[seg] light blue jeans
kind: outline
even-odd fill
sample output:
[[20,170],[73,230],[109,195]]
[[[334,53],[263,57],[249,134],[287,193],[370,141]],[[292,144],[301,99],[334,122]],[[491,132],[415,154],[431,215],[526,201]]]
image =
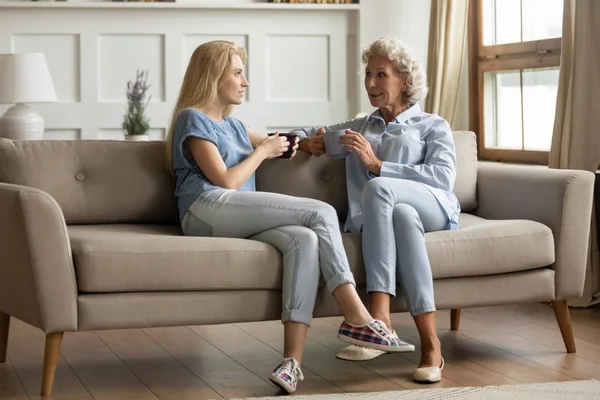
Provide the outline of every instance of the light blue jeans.
[[435,311],[432,274],[425,244],[424,233],[446,229],[448,225],[448,218],[433,194],[421,183],[402,179],[377,177],[369,181],[362,193],[362,207],[364,218],[362,240],[368,292],[383,292],[395,296],[397,281],[401,285],[410,312],[413,316],[428,312]]
[[182,222],[182,228],[185,235],[244,238],[265,242],[273,245],[283,253],[282,316],[282,322],[293,321],[303,323],[310,326],[320,277],[322,275],[331,294],[339,285],[348,283],[355,285],[344,248],[338,219],[335,209],[327,203],[312,199],[296,197],[267,192],[239,192],[235,190],[217,189],[203,194],[189,209]]

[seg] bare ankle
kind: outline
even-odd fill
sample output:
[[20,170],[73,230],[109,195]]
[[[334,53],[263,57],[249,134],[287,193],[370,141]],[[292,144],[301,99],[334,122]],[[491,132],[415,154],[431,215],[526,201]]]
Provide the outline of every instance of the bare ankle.
[[421,349],[421,359],[419,365],[420,369],[422,367],[440,366],[442,358],[441,345],[437,345],[435,346],[426,348],[422,346]]
[[333,295],[342,311],[345,321],[353,325],[363,325],[371,322],[373,319],[367,310],[353,285],[349,284],[342,284],[333,291]]
[[441,348],[441,343],[439,339],[440,338],[435,337],[433,338],[421,339],[421,347],[424,349],[429,351],[442,349]]
[[393,329],[391,323],[391,319],[389,315],[372,313],[371,315],[372,315],[374,319],[380,320],[385,323],[385,324],[390,331]]
[[359,314],[355,315],[351,315],[347,317],[345,317],[345,321],[350,324],[356,326],[360,326],[365,325],[369,323],[373,320],[368,314],[366,315],[362,315]]
[[375,291],[370,293],[370,306],[369,310],[374,319],[380,320],[384,322],[388,329],[392,330],[390,314],[390,305],[391,295],[388,293]]

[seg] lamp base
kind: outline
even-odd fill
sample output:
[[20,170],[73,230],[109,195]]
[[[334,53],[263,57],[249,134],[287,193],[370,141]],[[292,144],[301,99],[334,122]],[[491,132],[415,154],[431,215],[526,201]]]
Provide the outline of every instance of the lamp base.
[[42,116],[31,107],[25,104],[16,104],[8,109],[4,115],[0,119],[0,137],[16,140],[42,140],[44,135],[44,120]]

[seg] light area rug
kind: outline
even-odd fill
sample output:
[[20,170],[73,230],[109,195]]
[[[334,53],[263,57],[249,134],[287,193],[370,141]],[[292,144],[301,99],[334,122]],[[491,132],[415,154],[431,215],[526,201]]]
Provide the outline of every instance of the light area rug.
[[[502,399],[519,400],[592,400],[600,399],[600,381],[593,380],[531,384],[471,387],[406,390],[381,392],[326,394],[305,396],[299,395],[293,396],[293,400],[330,400],[353,399],[388,400],[432,400],[436,399],[451,400],[475,400],[498,400]],[[266,397],[252,398],[256,400],[281,399],[281,395],[277,397]]]

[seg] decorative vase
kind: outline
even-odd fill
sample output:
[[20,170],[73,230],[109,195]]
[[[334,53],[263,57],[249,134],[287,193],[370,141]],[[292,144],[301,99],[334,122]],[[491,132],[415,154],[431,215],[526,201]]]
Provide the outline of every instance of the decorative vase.
[[125,135],[125,140],[128,141],[148,141],[149,139],[149,135],[147,134],[144,134],[140,135]]
[[30,106],[25,104],[16,104],[9,108],[6,112],[0,119],[0,136],[14,140],[42,140],[44,135],[44,118]]

